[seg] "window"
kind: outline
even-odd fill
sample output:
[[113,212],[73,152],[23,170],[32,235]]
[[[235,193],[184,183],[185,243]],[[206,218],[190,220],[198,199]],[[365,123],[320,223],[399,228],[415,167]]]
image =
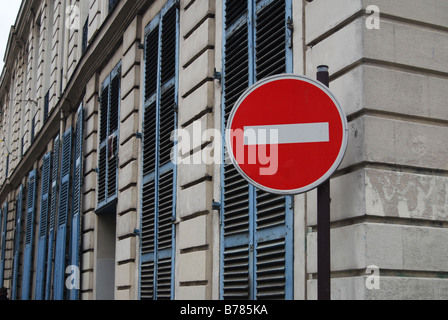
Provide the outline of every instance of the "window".
[[24,135],[21,139],[20,148],[20,158],[22,159],[24,155],[24,143],[25,139]]
[[34,142],[35,134],[36,119],[36,115],[32,118],[31,125],[31,140],[30,138],[31,144]]
[[45,126],[46,121],[47,123],[49,112],[49,98],[50,92],[48,91],[44,98],[44,102],[43,117],[43,122]]
[[[73,206],[71,226],[71,231],[70,248],[71,258],[70,265],[81,268],[80,261],[81,252],[80,248],[81,244],[81,218],[82,210],[81,205],[82,191],[83,169],[83,123],[84,119],[83,116],[84,112],[82,103],[77,111],[76,134],[74,146],[75,148],[74,171],[73,198]],[[79,289],[75,287],[70,290],[69,296],[70,300],[79,300]]]
[[37,171],[33,170],[29,175],[28,180],[26,216],[25,250],[24,255],[24,260],[22,278],[22,300],[29,300],[31,297],[31,283],[33,263],[34,241],[34,227],[35,217],[36,195],[36,189]]
[[21,257],[20,250],[21,239],[22,217],[23,193],[23,186],[21,186],[16,202],[15,226],[14,235],[13,263],[13,268],[12,277],[13,275],[11,298],[13,300],[17,300],[18,296],[19,281],[20,273],[19,275],[20,255]]
[[10,155],[8,152],[6,159],[6,164],[5,169],[6,167],[5,172],[6,172],[5,177],[6,181],[9,177],[9,165],[10,159]]
[[119,146],[119,120],[121,73],[121,63],[119,63],[103,83],[101,87],[100,106],[100,137],[98,172],[98,186],[97,190],[98,204],[98,208],[101,208],[108,204],[115,203],[117,195],[118,148]]
[[60,136],[58,135],[54,141],[52,162],[51,185],[51,199],[49,211],[48,240],[48,247],[46,261],[47,270],[46,268],[45,287],[45,300],[50,300],[52,296],[52,288],[53,272],[54,268],[53,265],[55,249],[56,223],[57,213],[58,193],[59,179],[60,153],[61,145]]
[[171,160],[171,152],[175,144],[171,139],[171,134],[176,127],[177,119],[176,111],[178,87],[177,80],[177,69],[179,30],[178,20],[179,12],[173,1],[169,1],[158,16],[147,26],[145,36],[145,91],[144,95],[145,107],[144,118],[142,207],[141,256],[141,266],[140,298],[146,300],[174,299],[174,229],[175,210],[176,169]]
[[88,16],[83,27],[82,42],[82,54],[86,51],[88,44],[88,28],[89,18]]
[[62,138],[62,149],[60,169],[59,205],[58,207],[57,224],[55,248],[54,271],[53,296],[54,300],[65,300],[65,266],[68,253],[67,250],[67,234],[69,226],[70,194],[71,174],[72,152],[72,128],[69,128],[64,134]]
[[8,204],[6,201],[3,206],[0,210],[0,237],[1,235],[0,242],[1,245],[0,250],[0,288],[4,286],[4,273],[5,269],[6,247],[6,238],[7,232],[8,210]]
[[120,0],[109,0],[109,4],[108,9],[109,9],[109,13],[113,10],[119,1]]
[[36,261],[36,274],[35,297],[36,300],[43,300],[45,295],[44,287],[45,289],[46,261],[47,242],[48,226],[48,218],[50,199],[50,186],[52,153],[50,152],[44,156],[42,170],[40,205],[40,214],[38,232],[38,237]]
[[[293,214],[293,197],[282,197],[261,191],[250,185],[242,178],[232,164],[224,164],[222,168],[221,247],[220,286],[220,299],[293,299],[293,250],[292,246]],[[291,0],[265,0],[261,1],[249,0],[244,1],[226,0],[224,4],[225,17],[223,49],[223,113],[222,126],[224,130],[228,116],[238,98],[246,89],[257,81],[269,76],[292,71],[291,33],[287,26],[292,10]]]

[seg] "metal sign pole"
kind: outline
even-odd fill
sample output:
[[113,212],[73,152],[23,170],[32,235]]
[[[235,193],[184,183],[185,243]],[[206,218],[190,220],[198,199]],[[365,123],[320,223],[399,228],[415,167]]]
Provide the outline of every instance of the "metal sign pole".
[[[318,290],[318,300],[331,300],[331,265],[330,242],[330,181],[328,180],[317,188],[318,197],[317,212],[317,239],[318,243],[317,247],[318,265],[318,278],[317,282]],[[329,66],[319,66],[317,72],[317,80],[329,87]]]

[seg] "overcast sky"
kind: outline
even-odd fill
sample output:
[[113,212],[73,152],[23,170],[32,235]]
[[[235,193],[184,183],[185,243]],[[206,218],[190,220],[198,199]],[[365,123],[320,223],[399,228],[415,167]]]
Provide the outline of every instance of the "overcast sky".
[[11,26],[15,24],[16,19],[22,0],[0,0],[0,74],[3,69],[4,63],[3,61],[4,57]]

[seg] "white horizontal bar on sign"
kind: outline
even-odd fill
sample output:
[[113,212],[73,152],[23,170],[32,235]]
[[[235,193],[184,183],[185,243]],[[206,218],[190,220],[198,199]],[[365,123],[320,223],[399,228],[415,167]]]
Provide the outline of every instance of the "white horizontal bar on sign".
[[323,142],[330,142],[329,133],[329,123],[307,123],[305,124],[272,125],[266,126],[252,126],[244,127],[244,144],[247,145],[282,144],[314,143]]

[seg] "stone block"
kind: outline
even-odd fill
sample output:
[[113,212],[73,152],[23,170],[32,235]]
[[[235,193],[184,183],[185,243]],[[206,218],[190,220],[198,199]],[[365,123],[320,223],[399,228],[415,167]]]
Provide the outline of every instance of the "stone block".
[[196,218],[181,222],[179,225],[179,231],[177,236],[179,249],[181,250],[191,248],[203,246],[208,244],[207,235],[208,226],[207,223],[207,216],[203,215]]
[[137,184],[137,182],[139,175],[139,166],[137,161],[133,161],[120,168],[118,172],[118,189],[121,193],[122,192],[126,189]]
[[95,172],[96,174],[96,169],[98,166],[97,157],[97,153],[95,152],[91,152],[85,157],[84,162],[84,174],[86,175],[92,172]]
[[417,25],[403,24],[395,22],[382,20],[380,30],[369,30],[364,26],[361,31],[363,34],[363,48],[364,56],[371,59],[385,61],[401,65],[448,73],[448,56],[445,54],[448,46],[448,37],[444,34],[425,27]]
[[213,175],[213,164],[206,164],[203,160],[196,162],[196,160],[202,159],[203,154],[203,150],[199,150],[194,154],[183,159],[178,166],[178,182],[181,187],[185,186],[200,180],[211,178]]
[[210,299],[209,294],[210,289],[209,286],[187,286],[183,287],[179,287],[176,292],[176,296],[178,300],[179,300],[202,301]]
[[180,98],[179,109],[179,124],[182,126],[187,123],[206,113],[213,108],[214,102],[214,81],[207,81],[202,85],[185,98]]
[[94,253],[93,251],[89,251],[82,254],[82,271],[93,270],[94,266]]
[[91,79],[87,82],[86,87],[85,101],[90,101],[94,95],[95,95],[98,93],[99,83],[99,74],[97,73],[95,73]]
[[[134,237],[130,237],[117,241],[116,256],[116,261],[118,262],[122,262],[131,260],[135,260],[136,254],[136,238]],[[129,281],[128,284],[129,286]]]
[[444,137],[446,137],[448,129],[446,127],[416,122],[409,122],[380,117],[368,116],[363,116],[351,122],[349,126],[349,141],[346,155],[341,165],[341,169],[364,161],[425,168],[429,169],[444,170],[448,169],[448,151],[444,146]]
[[140,41],[142,38],[142,21],[141,16],[137,15],[129,25],[125,31],[123,37],[123,54],[126,55],[128,54],[128,50],[134,45],[135,47],[135,41]]
[[209,212],[211,209],[213,194],[213,183],[210,181],[204,181],[188,188],[180,191],[178,194],[178,204],[177,202],[179,218],[183,219],[195,214]]
[[94,248],[95,240],[95,235],[93,230],[88,232],[83,233],[82,238],[82,250],[85,251],[89,250],[93,248]]
[[96,219],[96,215],[94,211],[93,210],[84,213],[82,220],[83,227],[83,231],[93,230],[95,227]]
[[136,186],[132,186],[122,191],[120,191],[118,196],[117,211],[118,214],[123,214],[129,211],[136,211],[138,207],[139,202],[138,201],[139,197],[138,196],[139,192],[137,187]]
[[192,33],[189,37],[181,42],[181,65],[184,67],[190,63],[199,55],[208,48],[213,48],[214,44],[215,28],[214,18],[208,18],[196,29]]
[[117,236],[118,238],[127,237],[125,236],[133,235],[136,228],[138,228],[138,216],[136,211],[131,211],[119,216],[118,214],[117,219]]
[[[205,18],[214,14],[215,12],[215,1],[207,0],[200,1],[196,1],[183,0],[181,3],[181,35],[186,38],[202,21]],[[185,7],[191,3],[186,10],[185,11]]]
[[207,251],[199,251],[178,255],[178,282],[186,282],[207,281],[207,272],[208,268],[207,263]]
[[88,212],[96,209],[96,204],[97,200],[96,193],[96,189],[95,191],[91,191],[83,195],[82,208],[83,206],[83,212]]
[[122,96],[122,101],[120,107],[120,120],[123,121],[127,119],[128,117],[134,113],[139,111],[140,98],[141,90],[135,88],[125,97]]
[[122,79],[121,84],[121,97],[123,101],[129,93],[133,90],[139,88],[140,84],[140,74],[141,70],[140,65],[134,65]]
[[120,125],[120,145],[121,145],[125,144],[128,140],[135,136],[135,135],[139,130],[140,121],[139,114],[137,113],[133,113],[123,121]]
[[448,179],[442,176],[438,176],[381,170],[371,169],[365,170],[365,188],[366,214],[371,215],[386,216],[427,220],[448,221]]
[[409,72],[402,71],[370,66],[365,66],[364,77],[365,107],[369,109],[379,110],[427,118],[431,118],[439,120],[448,120],[448,109],[443,107],[448,98],[448,91],[443,89],[448,85],[447,79]]
[[93,300],[93,296],[94,295],[90,296],[91,292],[85,292],[88,290],[93,290],[93,286],[94,272],[83,272],[81,275],[81,290],[83,291],[82,296],[82,300]]
[[215,65],[214,64],[214,50],[209,49],[202,54],[184,69],[180,70],[180,85],[179,83],[181,97],[184,98],[190,94],[198,87],[208,80],[212,80]]
[[421,23],[430,24],[439,27],[448,27],[448,12],[446,9],[446,2],[443,0],[397,0],[393,1],[383,0],[374,1],[370,0],[362,0],[364,9],[373,4],[377,6],[380,10],[381,14],[385,14],[401,18],[408,20],[412,20]]
[[[358,12],[362,10],[362,0],[342,0],[336,5],[330,0],[325,0],[321,1],[315,1],[306,4],[305,8],[306,20],[306,43],[308,44],[314,41],[318,38],[331,30]],[[331,8],[331,14],[329,14],[329,8]]]
[[[134,277],[136,268],[135,263],[131,262],[123,264],[120,264],[116,266],[115,277],[115,286],[118,287],[123,287],[130,286],[134,281]],[[121,290],[117,290],[117,292],[123,291]]]
[[403,226],[402,231],[403,251],[402,249],[403,261],[403,270],[410,270],[428,271],[439,272],[448,272],[448,253],[446,249],[446,244],[448,240],[448,230],[443,228],[418,227],[414,226]]
[[[448,256],[444,244],[448,239],[448,231],[444,229],[416,226],[408,226],[377,223],[362,223],[364,224],[353,225],[331,229],[331,265],[332,271],[354,270],[365,269],[369,266],[374,265],[381,269],[394,270],[417,271],[447,272]],[[308,238],[308,247],[308,273],[317,273],[317,233],[309,233]]]
[[[380,277],[379,280],[380,289],[368,289],[365,281],[369,281],[368,276],[359,276],[354,277],[333,278],[331,281],[331,296],[332,300],[417,300],[446,300],[448,296],[448,280],[444,279],[420,278],[394,276]],[[308,300],[317,300],[317,280],[308,280]]]
[[306,68],[306,75],[314,79],[315,79],[318,65],[328,65],[330,68],[330,73],[333,74],[360,60],[365,57],[364,50],[364,46],[363,31],[365,27],[363,19],[359,18],[345,26],[345,27],[332,34],[312,47],[306,50],[306,59],[307,63]]
[[119,154],[119,163],[120,167],[124,166],[125,165],[131,161],[136,160],[138,159],[140,150],[140,140],[134,137],[134,138],[129,139],[124,145],[120,146]]
[[137,48],[140,42],[136,41],[130,46],[130,48],[129,49],[123,57],[122,62],[122,75],[125,76],[131,69],[134,65],[139,64],[141,63],[142,50]]
[[214,119],[213,114],[207,113],[197,120],[196,120],[181,131],[179,131],[178,143],[179,153],[183,157],[189,154],[193,151],[197,151],[200,148],[220,137],[214,137],[212,129],[214,129]]
[[96,190],[98,183],[98,177],[96,172],[94,171],[92,171],[88,174],[84,175],[83,186],[83,191],[84,193],[88,193],[92,191],[96,191]]
[[125,289],[121,288],[121,289],[115,291],[115,300],[120,301],[130,301],[135,300],[134,295],[134,288],[128,289],[127,288]]

